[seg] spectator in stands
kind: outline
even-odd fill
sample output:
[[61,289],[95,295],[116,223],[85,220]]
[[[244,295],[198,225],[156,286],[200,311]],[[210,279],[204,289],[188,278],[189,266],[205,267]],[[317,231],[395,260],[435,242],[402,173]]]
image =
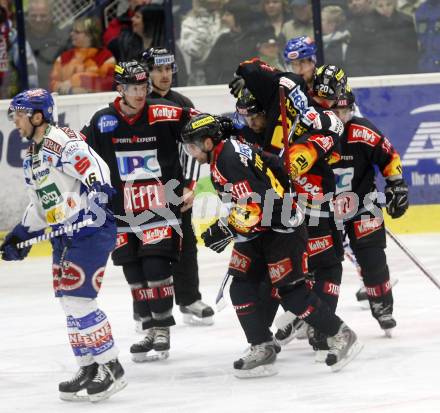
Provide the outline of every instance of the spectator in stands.
[[348,42],[350,38],[350,34],[346,28],[346,18],[344,10],[339,6],[331,5],[323,8],[321,14],[322,31],[324,51],[324,60],[330,64],[340,67],[345,67],[345,58]]
[[280,49],[278,41],[275,36],[267,35],[260,38],[257,43],[257,53],[259,58],[271,66],[283,71],[286,69],[280,58]]
[[405,74],[418,72],[417,66],[418,58],[418,50],[417,37],[414,24],[413,19],[407,15],[397,10],[397,0],[376,0],[375,5],[376,11],[385,18],[385,25],[382,31],[385,35],[383,41],[388,45],[388,52],[386,55],[386,60],[382,62],[382,66],[383,70],[381,74],[385,75],[390,74]]
[[[263,17],[265,20],[265,24],[273,27],[275,36],[278,38],[281,34],[281,30],[283,26],[286,22],[289,17],[289,11],[288,0],[262,0],[262,9]],[[278,40],[284,44],[286,39],[284,37]]]
[[220,35],[213,46],[205,62],[204,68],[207,84],[224,84],[229,82],[231,78],[233,70],[241,62],[252,57],[256,56],[257,52],[255,38],[256,34],[252,27],[252,17],[249,13],[248,7],[244,1],[238,1],[236,0],[225,5],[223,9],[222,22],[229,31]]
[[385,31],[386,19],[374,9],[374,0],[347,0],[349,14],[347,19],[348,23],[348,27],[351,37],[347,48],[345,68],[348,76],[357,76],[380,75],[384,73],[384,62],[387,58],[389,52],[388,47],[385,41]]
[[66,30],[61,30],[54,25],[53,20],[52,7],[51,0],[32,0],[29,4],[27,13],[26,24],[26,37],[30,45],[37,62],[38,72],[38,87],[49,89],[49,78],[52,67],[55,60],[67,47],[69,39],[69,32]]
[[292,12],[293,18],[284,24],[281,31],[285,39],[289,39],[300,36],[305,35],[314,38],[313,19],[313,15],[311,3],[311,0],[290,0],[290,4]]
[[153,47],[159,47],[165,45],[164,18],[164,14],[163,7],[159,5],[144,5],[135,7],[133,16],[131,18],[131,26],[123,29],[117,38],[110,41],[108,47],[117,61],[129,61],[135,59],[140,59],[144,50]]
[[419,71],[424,73],[427,72],[440,72],[440,8],[438,0],[427,0],[419,6],[415,12],[415,18],[420,49]]
[[115,18],[111,20],[106,29],[103,36],[103,40],[104,46],[108,47],[110,42],[114,39],[118,37],[122,30],[127,29],[131,29],[132,20],[131,20],[134,14],[134,11],[137,6],[141,6],[150,2],[149,0],[128,0],[128,7],[126,11],[120,15]]
[[220,35],[230,30],[224,24],[222,20],[222,7],[225,2],[224,0],[193,0],[193,7],[189,14],[183,19],[181,28],[180,47],[182,51],[186,55],[189,62],[189,74],[188,85],[202,85],[206,84],[205,64],[213,46]]
[[89,17],[78,18],[74,23],[71,35],[71,39],[73,47],[62,53],[56,60],[52,69],[50,80],[50,87],[52,91],[62,94],[94,92],[111,90],[113,81],[113,74],[115,61],[109,50],[101,47],[101,31],[99,23],[96,19]]

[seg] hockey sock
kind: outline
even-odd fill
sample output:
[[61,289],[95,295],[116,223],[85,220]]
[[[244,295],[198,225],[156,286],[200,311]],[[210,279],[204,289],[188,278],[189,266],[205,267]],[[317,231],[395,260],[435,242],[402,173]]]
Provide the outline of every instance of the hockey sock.
[[342,275],[342,263],[338,263],[328,267],[320,267],[316,268],[314,272],[315,282],[313,288],[313,290],[316,294],[319,297],[329,305],[331,310],[335,313],[339,297],[339,293]]
[[69,340],[71,346],[75,357],[79,366],[87,366],[93,363],[93,357],[84,342],[83,338],[79,332],[77,327],[76,320],[70,315],[66,316],[67,322],[67,328]]

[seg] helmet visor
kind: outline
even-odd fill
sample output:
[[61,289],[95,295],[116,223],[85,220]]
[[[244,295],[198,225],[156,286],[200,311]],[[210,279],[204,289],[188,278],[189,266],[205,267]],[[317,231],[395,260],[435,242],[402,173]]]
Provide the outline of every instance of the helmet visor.
[[183,146],[185,152],[190,156],[197,159],[198,157],[204,153],[203,149],[202,148],[202,142],[197,142],[199,143],[184,143]]
[[145,83],[137,84],[122,84],[125,95],[132,97],[146,97],[148,93],[149,89],[149,84],[150,83],[146,82]]
[[16,114],[19,113],[23,113],[27,115],[29,117],[31,117],[33,113],[33,110],[31,109],[22,108],[18,108],[10,106],[8,109],[7,116],[8,120],[12,122],[14,122],[16,118]]

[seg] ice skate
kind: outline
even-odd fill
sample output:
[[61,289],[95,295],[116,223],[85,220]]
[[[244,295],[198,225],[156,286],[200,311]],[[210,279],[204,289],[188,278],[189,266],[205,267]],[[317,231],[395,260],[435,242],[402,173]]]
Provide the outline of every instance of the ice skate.
[[96,374],[98,369],[98,363],[93,363],[92,365],[86,366],[81,367],[72,379],[70,380],[59,383],[59,387],[60,399],[66,401],[88,401],[89,397],[85,390],[90,382],[92,381]]
[[183,320],[185,324],[192,325],[212,325],[214,322],[213,317],[214,311],[211,307],[204,303],[200,300],[198,300],[187,306],[180,306],[180,310],[183,314]]
[[98,402],[107,399],[114,394],[125,388],[127,384],[127,382],[124,377],[124,370],[118,360],[117,358],[104,364],[99,364],[96,375],[87,387],[87,393],[89,396],[91,402]]
[[147,335],[140,342],[133,344],[130,348],[130,352],[132,356],[132,361],[140,363],[145,362],[149,362],[167,359],[169,356],[170,341],[169,343],[169,328],[166,327],[162,328],[154,327],[147,330]]
[[274,363],[276,359],[276,350],[272,341],[256,345],[252,345],[244,356],[233,363],[234,371],[234,375],[238,378],[252,378],[272,376],[278,373],[274,367]]
[[372,314],[377,320],[380,326],[380,328],[384,330],[386,337],[392,338],[392,330],[396,327],[397,323],[392,314],[392,305],[385,305],[382,303],[371,302]]
[[348,327],[345,323],[342,323],[337,333],[327,339],[329,348],[327,357],[325,361],[328,366],[330,366],[333,372],[339,371],[354,359],[359,354],[363,347],[363,346],[358,340],[355,332]]
[[329,351],[329,347],[327,341],[328,336],[324,334],[309,326],[307,330],[307,335],[309,343],[312,347],[315,353],[315,363],[324,363],[326,360]]
[[302,320],[296,317],[292,322],[288,324],[283,328],[278,329],[276,333],[275,332],[275,337],[278,343],[282,346],[284,346],[291,342],[294,338],[298,338],[299,333],[303,334],[303,328],[305,327],[306,323]]

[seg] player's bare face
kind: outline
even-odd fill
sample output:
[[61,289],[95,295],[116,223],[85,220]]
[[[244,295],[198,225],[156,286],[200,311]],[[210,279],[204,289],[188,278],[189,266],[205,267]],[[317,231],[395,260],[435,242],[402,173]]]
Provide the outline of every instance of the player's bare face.
[[153,70],[150,73],[150,77],[152,81],[153,85],[153,89],[157,92],[168,92],[171,87],[172,81],[173,72],[171,63],[168,65],[154,66]]
[[22,111],[15,111],[12,116],[12,119],[15,125],[19,132],[21,137],[27,137],[31,135],[32,133],[33,127],[30,121],[29,117],[27,113]]
[[183,145],[186,153],[195,159],[201,164],[208,163],[208,153],[212,148],[212,142],[210,143],[210,139],[207,139],[202,143],[197,144],[193,143],[186,143]]
[[292,72],[303,77],[303,78],[308,85],[310,85],[312,81],[315,68],[315,64],[312,59],[307,58],[303,58],[305,59],[301,59],[293,60],[290,64]]
[[135,110],[140,111],[144,106],[148,90],[148,86],[147,82],[142,84],[132,85],[123,85],[123,91],[125,99],[130,106]]
[[245,116],[245,118],[246,122],[250,129],[251,129],[256,133],[261,133],[265,130],[267,122],[266,115],[263,113],[252,114],[254,115]]

